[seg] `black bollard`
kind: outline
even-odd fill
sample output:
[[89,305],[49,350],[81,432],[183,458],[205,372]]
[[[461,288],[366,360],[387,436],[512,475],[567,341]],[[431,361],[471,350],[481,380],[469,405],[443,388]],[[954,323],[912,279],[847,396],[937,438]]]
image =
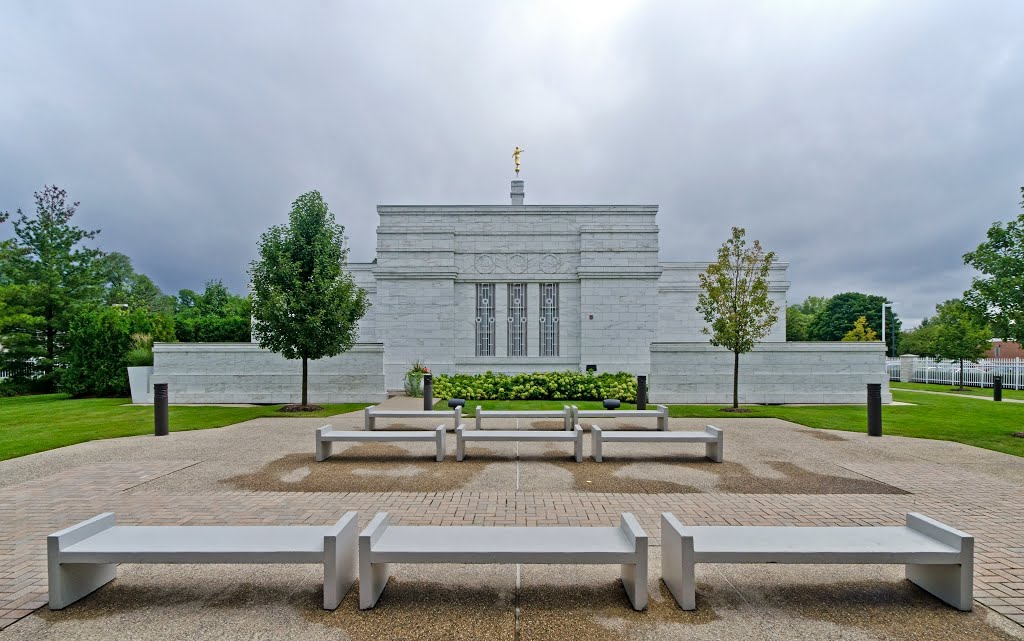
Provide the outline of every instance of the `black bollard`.
[[620,400],[616,399],[603,399],[603,407],[607,410],[615,410],[620,408],[621,404]]
[[992,377],[993,383],[993,401],[1002,401],[1002,375],[996,375]]
[[637,376],[637,393],[636,406],[638,410],[645,410],[647,405],[647,376]]
[[432,410],[433,406],[432,374],[426,373],[423,377],[423,390],[424,410],[427,411]]
[[168,390],[168,384],[163,383],[161,384],[154,384],[154,424],[155,436],[161,436],[168,435],[169,431]]
[[881,384],[867,384],[867,400],[868,432],[869,436],[882,436],[882,420],[881,397]]

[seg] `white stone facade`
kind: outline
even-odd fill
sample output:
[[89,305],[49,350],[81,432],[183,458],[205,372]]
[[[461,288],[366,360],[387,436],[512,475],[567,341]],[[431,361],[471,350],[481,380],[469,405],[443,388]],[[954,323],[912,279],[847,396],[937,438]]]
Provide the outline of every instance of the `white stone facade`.
[[[569,206],[511,205],[507,206],[378,206],[377,263],[350,265],[356,281],[370,293],[372,310],[360,325],[360,341],[385,343],[385,378],[388,389],[401,389],[403,376],[414,360],[420,360],[437,373],[519,372],[582,369],[591,364],[599,370],[648,374],[652,341],[703,341],[703,321],[696,311],[697,275],[708,263],[662,263],[658,261],[659,231],[656,222],[657,206]],[[541,355],[541,284],[558,283],[557,355]],[[477,344],[477,284],[494,284],[493,354],[481,353]],[[526,284],[524,354],[511,353],[507,288],[513,282]],[[780,304],[780,319],[767,341],[784,341],[785,276],[786,264],[778,263],[772,271],[772,295]]]
[[[376,401],[403,387],[403,377],[414,361],[421,361],[435,373],[524,372],[595,369],[650,376],[652,403],[718,403],[731,401],[731,354],[710,346],[697,307],[700,274],[708,262],[660,262],[656,205],[552,206],[523,204],[514,197],[515,204],[491,206],[378,206],[376,261],[348,266],[357,284],[367,291],[372,306],[360,322],[357,347],[340,357],[310,363],[310,395],[313,402]],[[777,262],[770,273],[770,295],[779,305],[779,319],[763,342],[741,359],[741,401],[752,403],[864,403],[866,381],[883,383],[883,401],[890,400],[881,344],[785,343],[786,263]],[[173,402],[297,402],[301,365],[252,345],[164,344],[156,347],[153,382],[167,382]]]
[[[866,404],[866,384],[881,383],[882,403],[891,403],[889,382],[884,365],[884,344],[880,342],[764,342],[757,345],[753,351],[740,356],[738,397],[740,403],[813,403]],[[704,343],[655,343],[651,345],[650,402],[655,403],[732,403],[733,352]]]
[[[154,347],[154,372],[151,383],[168,383],[168,400],[172,403],[297,403],[301,401],[301,361],[288,359],[254,344],[236,343],[157,343]],[[383,376],[383,344],[361,344],[344,354],[335,357],[308,362],[308,396],[311,403],[380,402],[386,399]]]

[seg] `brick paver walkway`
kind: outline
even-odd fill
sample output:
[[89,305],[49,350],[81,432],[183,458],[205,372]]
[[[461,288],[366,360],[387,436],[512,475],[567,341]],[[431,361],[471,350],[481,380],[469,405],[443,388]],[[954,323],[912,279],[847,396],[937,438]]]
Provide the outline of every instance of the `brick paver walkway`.
[[115,511],[121,524],[321,524],[331,522],[348,510],[357,509],[364,523],[378,510],[387,510],[404,524],[554,525],[615,525],[621,511],[635,512],[655,544],[659,538],[659,512],[674,511],[682,521],[695,524],[876,525],[901,524],[906,511],[920,511],[976,535],[976,600],[1024,626],[1024,494],[1017,485],[992,477],[949,469],[933,464],[843,464],[847,469],[911,492],[907,494],[846,495],[752,494],[607,494],[571,492],[299,493],[244,492],[158,493],[144,491],[140,484],[195,464],[184,460],[90,464],[0,489],[0,630],[47,603],[45,535],[103,511]]

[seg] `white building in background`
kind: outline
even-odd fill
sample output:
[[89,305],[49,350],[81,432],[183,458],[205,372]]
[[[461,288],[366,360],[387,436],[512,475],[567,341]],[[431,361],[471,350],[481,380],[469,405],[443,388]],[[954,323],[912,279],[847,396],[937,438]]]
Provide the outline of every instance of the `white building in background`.
[[[525,372],[587,369],[649,375],[651,401],[718,403],[732,400],[732,353],[709,346],[697,308],[698,274],[707,269],[708,262],[659,262],[658,205],[525,205],[523,180],[513,180],[510,205],[378,206],[377,250],[375,262],[348,265],[357,283],[368,292],[372,307],[360,323],[358,345],[348,354],[310,364],[312,402],[375,401],[402,387],[404,375],[414,361],[421,361],[435,373]],[[789,343],[785,342],[786,263],[776,263],[771,273],[770,296],[779,304],[779,319],[764,342],[741,359],[741,403],[864,403],[866,383],[883,383],[883,400],[890,401],[882,343]],[[299,365],[250,345],[202,344],[161,344],[155,348],[154,382],[168,382],[171,402],[293,402],[297,399]]]
[[[438,373],[521,372],[581,369],[593,364],[599,370],[649,374],[651,342],[706,342],[701,315],[697,314],[698,274],[707,268],[707,262],[667,263],[659,261],[658,205],[523,205],[523,181],[513,181],[511,205],[405,206],[380,205],[375,264],[349,264],[357,283],[369,292],[372,307],[360,325],[360,342],[383,343],[385,379],[389,389],[401,389],[404,374],[417,359]],[[767,341],[785,342],[786,263],[777,263],[772,272],[771,295],[780,307],[780,316]]]

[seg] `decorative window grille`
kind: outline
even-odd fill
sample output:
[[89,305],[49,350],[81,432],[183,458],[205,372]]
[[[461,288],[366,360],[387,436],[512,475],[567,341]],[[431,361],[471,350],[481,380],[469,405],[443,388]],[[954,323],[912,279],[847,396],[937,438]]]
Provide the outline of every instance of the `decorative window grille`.
[[495,284],[476,284],[476,356],[494,356],[495,320]]
[[559,356],[559,335],[558,318],[559,310],[558,283],[540,283],[540,356]]
[[511,283],[507,285],[508,295],[508,356],[526,356],[527,322],[526,293],[526,283]]

